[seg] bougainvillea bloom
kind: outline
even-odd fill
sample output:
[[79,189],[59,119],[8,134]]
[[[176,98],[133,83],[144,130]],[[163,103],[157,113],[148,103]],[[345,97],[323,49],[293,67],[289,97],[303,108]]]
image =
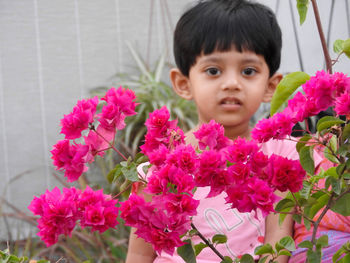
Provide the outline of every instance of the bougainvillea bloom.
[[48,247],[57,242],[60,235],[70,236],[75,226],[76,226],[79,221],[82,227],[91,227],[91,231],[98,231],[102,232],[117,225],[117,218],[119,210],[116,206],[117,201],[112,199],[109,195],[105,195],[100,191],[94,191],[88,187],[85,191],[81,191],[74,188],[64,188],[61,192],[56,186],[51,192],[47,190],[42,196],[34,198],[28,208],[34,214],[40,216],[38,220],[38,227],[40,230],[38,234]]
[[119,87],[118,89],[112,88],[108,90],[106,94],[102,99],[108,103],[102,107],[102,111],[99,115],[99,119],[100,125],[102,125],[105,129],[110,130],[121,130],[126,126],[124,121],[126,116],[131,116],[136,114],[135,109],[137,104],[134,100],[136,99],[135,93],[131,90],[126,89]]
[[219,150],[231,144],[231,140],[228,139],[224,134],[224,130],[223,126],[213,120],[210,121],[210,122],[206,124],[202,124],[201,126],[197,131],[193,133],[197,140],[198,140],[199,148],[203,150],[207,147],[212,150]]
[[341,115],[345,115],[348,120],[350,119],[350,93],[346,92],[336,98],[335,107],[335,111],[338,116]]
[[95,97],[91,99],[78,101],[77,105],[73,109],[71,113],[67,115],[64,115],[64,117],[61,121],[62,128],[61,133],[64,134],[66,139],[75,139],[81,137],[81,132],[87,129],[90,123],[93,123],[97,105],[98,103],[98,99],[96,95]]
[[292,160],[273,154],[269,160],[269,168],[270,177],[269,181],[275,188],[282,192],[289,190],[292,192],[296,192],[302,189],[303,184],[303,180],[306,174],[306,173],[302,168],[298,160]]
[[69,140],[63,140],[54,145],[52,150],[51,150],[53,162],[57,170],[64,170],[65,172],[64,176],[68,178],[66,179],[70,182],[76,181],[81,175],[82,173],[87,171],[89,169],[86,165],[87,160],[88,156],[89,146],[80,144],[70,144]]
[[36,215],[41,216],[38,220],[38,227],[40,230],[38,234],[48,247],[57,242],[59,235],[63,234],[64,235],[69,236],[74,228],[79,217],[78,209],[76,204],[79,191],[73,188],[69,189],[64,189],[62,193],[56,186],[51,192],[47,190],[44,194],[39,197],[40,198],[35,197],[29,206],[28,209]]

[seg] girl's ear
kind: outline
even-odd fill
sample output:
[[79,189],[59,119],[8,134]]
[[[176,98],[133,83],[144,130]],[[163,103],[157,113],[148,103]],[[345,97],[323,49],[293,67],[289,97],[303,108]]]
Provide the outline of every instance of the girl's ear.
[[192,99],[192,95],[190,87],[190,82],[188,77],[184,76],[178,68],[174,68],[170,70],[170,78],[172,85],[174,91],[181,97],[187,100],[191,100]]
[[269,78],[268,83],[263,100],[263,102],[270,102],[272,98],[277,86],[282,79],[283,77],[284,76],[280,73],[276,72],[274,75]]

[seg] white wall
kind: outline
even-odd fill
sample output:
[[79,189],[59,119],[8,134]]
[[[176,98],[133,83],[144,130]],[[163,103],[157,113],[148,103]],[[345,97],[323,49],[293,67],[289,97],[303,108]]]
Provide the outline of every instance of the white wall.
[[[53,144],[64,137],[59,136],[59,120],[71,110],[77,100],[87,96],[91,88],[104,84],[115,72],[127,72],[132,70],[134,63],[126,47],[126,40],[149,62],[155,61],[163,49],[168,50],[168,59],[172,62],[171,53],[172,30],[179,16],[188,4],[194,0],[57,0],[0,0],[0,195],[21,209],[26,208],[34,195],[42,194],[46,188],[53,188],[57,183],[51,174],[53,170],[49,152]],[[283,33],[284,42],[281,69],[282,73],[300,70],[296,40],[293,29],[293,16],[296,21],[297,38],[302,49],[301,53],[304,70],[310,74],[324,67],[321,47],[312,11],[308,14],[305,24],[300,28],[295,7],[296,0],[292,0],[293,12],[290,12],[290,0],[260,0],[276,11]],[[345,39],[349,37],[349,3],[345,0],[334,0],[334,9],[330,34],[331,43],[337,38]],[[326,36],[328,34],[332,0],[318,0]],[[334,70],[349,73],[350,62],[343,56]],[[7,239],[7,230],[0,222],[0,238]]]

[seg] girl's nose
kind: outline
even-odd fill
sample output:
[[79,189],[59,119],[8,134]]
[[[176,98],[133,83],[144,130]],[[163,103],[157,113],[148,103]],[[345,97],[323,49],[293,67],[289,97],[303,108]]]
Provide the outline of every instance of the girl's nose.
[[221,88],[224,90],[240,90],[241,88],[241,84],[239,78],[235,75],[237,74],[227,74],[224,79],[221,85]]

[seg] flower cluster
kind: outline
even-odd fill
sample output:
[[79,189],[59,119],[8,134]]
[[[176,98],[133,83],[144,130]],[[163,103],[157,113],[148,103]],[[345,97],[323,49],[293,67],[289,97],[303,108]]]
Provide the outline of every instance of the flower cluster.
[[177,126],[177,121],[169,121],[170,115],[167,109],[164,107],[159,110],[154,111],[150,116],[146,123],[148,130],[146,137],[145,143],[141,148],[144,153],[148,156],[152,165],[152,173],[149,177],[145,192],[153,195],[152,202],[146,202],[142,196],[132,194],[127,201],[123,202],[120,208],[121,212],[121,216],[125,221],[127,225],[137,228],[136,234],[153,245],[154,249],[159,253],[162,251],[173,255],[174,248],[184,244],[180,237],[186,233],[190,228],[190,217],[196,214],[196,210],[200,201],[193,199],[193,191],[195,184],[193,177],[193,173],[196,168],[196,163],[197,155],[191,146],[185,146],[183,132]]
[[[136,114],[135,110],[136,104],[134,101],[136,97],[133,91],[120,87],[117,89],[111,88],[102,99],[106,102],[103,106],[100,114],[96,114],[96,109],[99,102],[97,96],[91,99],[78,101],[77,105],[73,108],[72,112],[65,116],[61,121],[61,133],[65,135],[65,139],[57,142],[51,150],[53,162],[57,170],[63,170],[69,182],[76,181],[82,174],[88,170],[87,163],[93,162],[95,155],[103,155],[105,150],[110,148],[110,144],[114,139],[116,131],[125,128],[125,117]],[[74,141],[82,138],[84,144]],[[88,136],[81,136],[85,131]]]
[[120,209],[116,207],[117,201],[112,199],[110,195],[103,194],[102,190],[94,191],[88,186],[84,191],[78,190],[75,188],[63,188],[62,193],[56,186],[51,192],[47,190],[43,195],[34,198],[28,208],[36,215],[40,216],[38,220],[38,227],[40,230],[38,234],[48,247],[57,242],[60,235],[70,236],[78,221],[79,221],[81,228],[90,227],[92,231],[96,231],[103,232],[110,228],[114,228],[118,223],[117,218]]
[[309,117],[313,116],[330,107],[334,107],[334,110],[337,115],[345,115],[347,119],[350,119],[350,77],[349,77],[342,73],[337,72],[333,74],[329,74],[323,71],[319,71],[313,76],[302,86],[303,92],[298,92],[292,99],[288,101],[288,106],[281,112],[274,115],[270,118],[261,120],[256,126],[252,132],[252,137],[260,142],[265,142],[272,138],[277,139],[284,139],[287,135],[291,134],[293,125]]
[[144,153],[150,157],[151,166],[149,170],[145,192],[152,195],[152,201],[146,202],[142,196],[134,194],[121,205],[121,217],[125,220],[126,224],[137,229],[136,234],[152,244],[156,252],[164,251],[172,254],[175,247],[183,244],[180,238],[189,230],[191,216],[195,216],[199,201],[193,198],[196,187],[211,187],[207,198],[213,197],[223,192],[227,193],[225,201],[233,208],[237,208],[240,212],[248,212],[259,209],[266,215],[273,210],[273,205],[278,197],[273,193],[276,189],[283,191],[290,190],[294,192],[300,190],[305,173],[299,162],[273,155],[269,157],[264,154],[256,142],[238,138],[234,142],[225,137],[223,127],[214,121],[202,125],[194,134],[199,143],[199,150],[184,143],[181,130],[176,126],[176,122],[169,120],[170,115],[165,107],[150,114],[150,118],[146,124],[148,128],[145,144],[141,147]]

